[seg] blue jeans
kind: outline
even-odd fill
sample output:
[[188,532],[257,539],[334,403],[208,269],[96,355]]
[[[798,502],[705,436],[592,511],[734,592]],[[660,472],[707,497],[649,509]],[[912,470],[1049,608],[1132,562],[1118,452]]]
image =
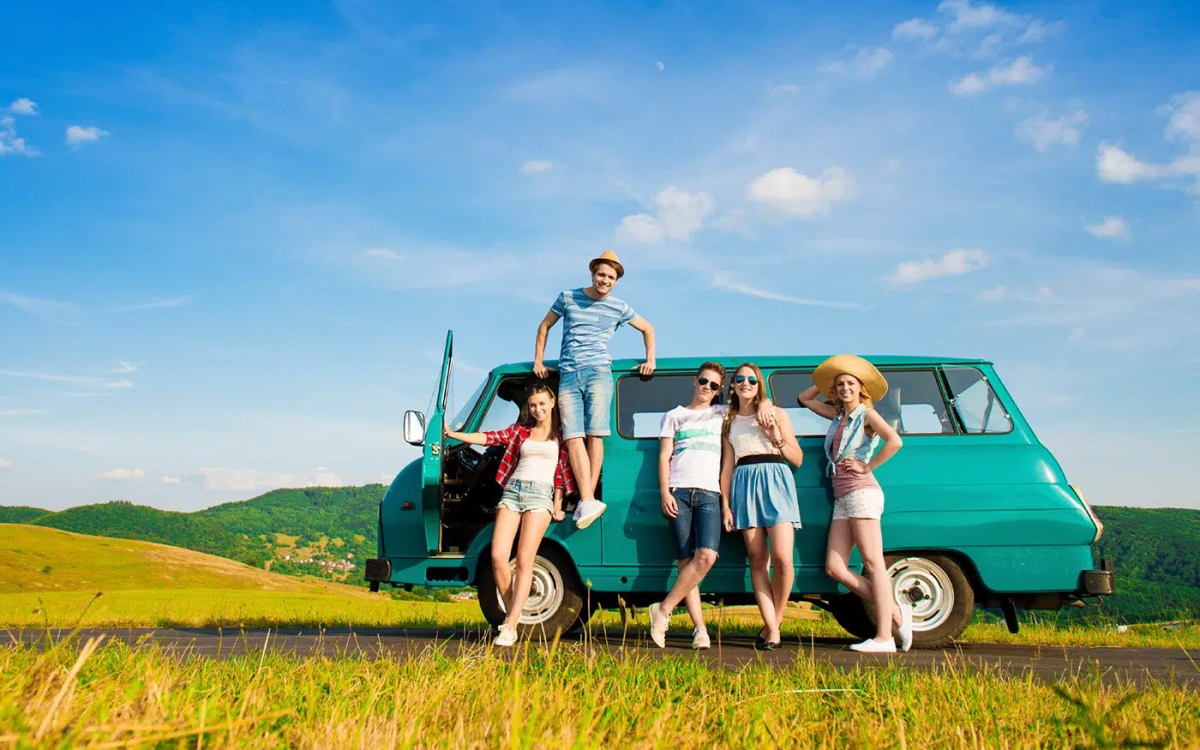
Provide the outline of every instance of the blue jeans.
[[553,512],[553,501],[554,489],[553,485],[537,481],[514,479],[510,480],[504,491],[498,505],[517,513],[523,513],[535,511]]
[[601,437],[610,435],[610,416],[613,398],[613,382],[611,370],[606,368],[586,367],[570,372],[561,372],[559,382],[558,397],[563,439],[581,438],[587,436]]
[[709,490],[690,488],[675,488],[670,491],[677,502],[678,516],[670,521],[676,544],[677,560],[691,559],[697,549],[707,549],[717,552],[722,529],[720,502],[720,495]]

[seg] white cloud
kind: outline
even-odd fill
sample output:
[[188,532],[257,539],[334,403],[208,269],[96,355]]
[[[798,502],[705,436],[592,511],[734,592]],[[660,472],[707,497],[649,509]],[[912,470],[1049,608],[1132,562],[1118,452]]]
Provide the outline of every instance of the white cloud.
[[181,478],[177,477],[168,476],[164,476],[160,478],[160,483],[166,485],[178,485],[182,483]]
[[1033,19],[1026,28],[1022,35],[1017,41],[1018,44],[1030,44],[1039,42],[1045,39],[1063,32],[1066,26],[1064,21],[1058,21],[1050,23],[1046,23],[1038,19]]
[[11,465],[11,461],[7,459],[0,458],[0,469],[8,469]]
[[19,409],[10,409],[0,410],[0,417],[19,417],[42,413],[46,411],[45,409],[37,409],[21,408]]
[[852,310],[863,310],[867,308],[859,304],[803,298],[775,293],[770,291],[736,282],[724,274],[713,273],[711,277],[711,288],[728,291],[768,300],[780,301],[803,306],[813,306]]
[[937,27],[932,23],[922,18],[913,18],[896,25],[892,32],[892,38],[899,40],[908,40],[912,39],[927,40],[937,35]]
[[19,115],[32,116],[39,114],[37,103],[28,98],[23,97],[15,100],[7,108],[9,112]]
[[124,360],[117,360],[114,368],[110,372],[113,374],[128,374],[137,372],[139,368],[135,365]]
[[848,200],[852,197],[853,178],[840,167],[831,167],[824,169],[819,177],[809,177],[789,167],[773,169],[756,179],[748,188],[748,197],[754,201],[764,203],[784,212],[806,218],[810,218],[817,214],[828,213],[834,203]]
[[376,258],[388,260],[403,261],[406,256],[393,250],[385,248],[368,248],[363,251],[362,256],[369,258]]
[[75,305],[42,298],[30,297],[9,292],[0,292],[0,303],[9,304],[36,315],[49,316],[75,312],[79,309]]
[[540,174],[552,170],[555,166],[554,162],[547,160],[528,160],[521,165],[519,172],[523,175],[529,175]]
[[1139,180],[1154,179],[1164,175],[1163,168],[1141,162],[1116,145],[1102,144],[1099,149],[1097,161],[1097,172],[1102,181],[1123,184],[1130,184]]
[[690,240],[692,234],[701,228],[709,214],[715,209],[716,203],[712,195],[706,192],[689,193],[671,185],[653,198],[656,215],[644,214],[631,215],[623,218],[618,229],[619,233],[635,241],[652,244],[668,239],[686,242]]
[[958,96],[972,96],[992,88],[1000,86],[1032,85],[1046,76],[1051,69],[1049,66],[1040,68],[1033,63],[1032,56],[1019,56],[1007,66],[994,67],[985,73],[972,73],[951,84],[951,91]]
[[126,379],[116,379],[85,376],[62,375],[21,370],[1,369],[0,376],[31,379],[68,384],[101,390],[119,390],[133,387],[133,383]]
[[174,308],[183,307],[196,299],[195,295],[186,295],[180,297],[155,299],[142,303],[127,305],[122,309],[129,310],[142,310],[153,309]]
[[293,474],[247,469],[203,468],[199,469],[204,478],[204,490],[227,492],[258,492],[287,487],[332,486],[344,486],[342,478],[325,467],[317,467],[301,474]]
[[656,68],[660,71],[661,71],[665,70],[665,65],[663,62],[659,61],[655,63]]
[[881,47],[860,49],[854,59],[849,61],[836,61],[819,66],[819,72],[836,75],[850,75],[858,78],[867,79],[874,78],[893,61],[894,56],[888,49]]
[[1085,334],[1084,328],[1080,327],[1074,327],[1071,332],[1069,336],[1069,341],[1077,341],[1083,338]]
[[66,128],[65,139],[66,144],[72,146],[77,146],[82,143],[98,141],[101,138],[109,135],[108,132],[94,126],[85,126],[71,125]]
[[24,138],[17,137],[15,121],[13,117],[6,115],[0,118],[0,156],[11,155],[17,155],[29,157],[35,157],[40,156],[40,151],[28,145]]
[[914,284],[929,280],[957,276],[987,268],[991,261],[990,256],[980,249],[956,249],[946,253],[939,259],[929,259],[918,261],[901,262],[889,279],[894,286],[902,286]]
[[1161,106],[1158,110],[1160,114],[1169,115],[1169,120],[1165,130],[1165,137],[1169,140],[1181,140],[1195,144],[1200,146],[1200,91],[1189,91],[1174,95],[1169,103]]
[[1008,294],[1008,288],[1002,284],[991,289],[983,291],[979,295],[980,301],[987,302],[997,302],[1006,298]]
[[1127,222],[1121,216],[1109,216],[1102,221],[1095,224],[1085,225],[1085,230],[1097,237],[1104,238],[1129,238],[1130,232]]
[[1082,128],[1088,121],[1088,114],[1080,109],[1076,112],[1053,119],[1048,118],[1045,112],[1036,115],[1019,123],[1015,132],[1016,138],[1032,143],[1038,151],[1045,151],[1057,144],[1073,147],[1080,142]]
[[753,238],[753,233],[748,222],[746,210],[740,208],[733,209],[717,217],[711,222],[711,226],[715,229],[725,232],[739,234],[748,238]]
[[116,468],[99,473],[95,477],[96,479],[125,481],[137,479],[141,478],[145,475],[145,471],[141,469],[130,469]]
[[1020,16],[987,3],[974,4],[968,0],[944,0],[938,6],[937,11],[950,14],[951,20],[947,27],[949,34],[998,26],[1014,26],[1023,24],[1024,19]]

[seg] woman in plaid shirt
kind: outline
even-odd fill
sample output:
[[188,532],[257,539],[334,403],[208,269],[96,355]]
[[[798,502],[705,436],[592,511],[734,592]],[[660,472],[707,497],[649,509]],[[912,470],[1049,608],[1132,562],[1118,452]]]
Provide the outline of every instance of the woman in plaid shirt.
[[[479,433],[462,433],[446,430],[446,437],[470,444],[507,447],[495,480],[505,489],[497,509],[491,552],[495,578],[507,616],[494,643],[498,646],[509,647],[516,643],[518,623],[532,584],[533,566],[540,543],[551,521],[563,521],[562,503],[564,495],[575,491],[575,484],[561,435],[559,415],[554,392],[545,382],[537,381],[527,389],[525,406],[517,423],[505,430]],[[515,578],[510,575],[509,560],[517,531],[521,532],[516,558]]]

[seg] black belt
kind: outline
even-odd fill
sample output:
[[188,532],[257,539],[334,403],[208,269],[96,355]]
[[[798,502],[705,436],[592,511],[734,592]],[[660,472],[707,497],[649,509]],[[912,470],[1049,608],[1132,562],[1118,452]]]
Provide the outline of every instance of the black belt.
[[785,464],[788,462],[782,456],[769,454],[753,455],[745,456],[739,459],[736,464],[739,467],[747,465],[762,464]]

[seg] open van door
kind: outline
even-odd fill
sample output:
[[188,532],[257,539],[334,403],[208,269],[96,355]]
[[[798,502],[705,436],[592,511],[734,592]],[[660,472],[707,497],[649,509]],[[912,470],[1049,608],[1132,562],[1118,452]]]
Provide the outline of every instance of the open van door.
[[453,330],[447,332],[444,354],[434,406],[425,423],[422,469],[421,507],[427,550],[432,554],[436,554],[440,547],[441,480],[443,475],[442,467],[444,442],[443,427],[449,393],[452,358]]

